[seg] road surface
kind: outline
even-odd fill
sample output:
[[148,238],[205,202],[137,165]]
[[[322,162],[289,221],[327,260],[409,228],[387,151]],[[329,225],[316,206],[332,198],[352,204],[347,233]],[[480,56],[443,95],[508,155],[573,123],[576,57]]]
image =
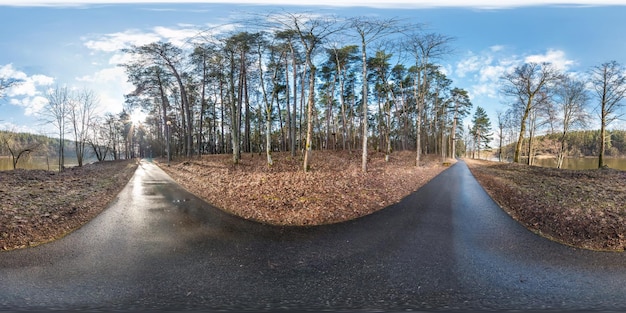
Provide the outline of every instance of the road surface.
[[463,162],[458,163],[397,204],[371,215],[341,224],[306,228],[272,227],[232,217],[206,204],[177,185],[159,167],[143,161],[132,179],[107,210],[83,227],[60,240],[34,248],[0,253],[0,310],[131,310],[148,309],[173,310],[248,310],[257,311],[289,309],[346,311],[463,310],[626,310],[626,257],[624,253],[592,252],[564,246],[542,238],[526,230],[502,211],[488,196],[475,180]]

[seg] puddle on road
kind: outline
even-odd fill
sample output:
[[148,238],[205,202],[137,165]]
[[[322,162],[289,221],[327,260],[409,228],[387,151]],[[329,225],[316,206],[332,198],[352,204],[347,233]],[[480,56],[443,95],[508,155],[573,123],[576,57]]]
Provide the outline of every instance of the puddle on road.
[[143,191],[142,194],[146,196],[159,196],[159,193],[156,192],[155,189],[156,186],[160,186],[168,184],[168,182],[164,180],[148,180],[141,183]]
[[168,182],[164,180],[147,180],[142,183],[144,185],[163,185],[168,184]]

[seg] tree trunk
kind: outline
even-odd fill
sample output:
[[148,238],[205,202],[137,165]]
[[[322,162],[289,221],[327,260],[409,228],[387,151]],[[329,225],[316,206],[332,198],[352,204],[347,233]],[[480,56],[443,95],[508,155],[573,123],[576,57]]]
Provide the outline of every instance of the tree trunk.
[[362,110],[362,122],[363,126],[362,135],[362,171],[367,173],[368,139],[368,94],[367,71],[367,62],[366,47],[366,43],[363,37],[361,42],[362,48],[362,77],[363,81],[362,92],[362,103],[363,101]]
[[385,94],[384,100],[383,115],[385,122],[385,137],[384,135],[385,143],[385,162],[389,162],[390,156],[392,152],[391,135],[390,136],[391,130],[391,107],[392,99],[390,99],[389,94],[393,91],[386,89],[390,87],[386,79],[383,83],[383,87]]
[[226,153],[227,149],[226,148],[227,143],[226,143],[224,122],[225,120],[225,107],[224,102],[225,104],[224,89],[224,83],[221,78],[219,84],[219,90],[220,96],[219,94],[220,102],[220,121],[221,119],[220,126],[220,153]]
[[250,115],[251,117],[250,108],[250,103],[247,80],[247,74],[244,78],[244,84],[243,91],[244,89],[245,112],[245,132],[244,139],[245,151],[251,153],[253,152],[252,146],[251,131],[251,126]]
[[203,52],[203,66],[201,94],[201,99],[199,123],[198,140],[197,138],[198,155],[200,159],[202,155],[202,151],[203,141],[202,139],[203,135],[203,124],[205,107],[206,103],[205,99],[206,85],[206,65],[205,56]]
[[[290,40],[289,45],[292,57],[293,85],[293,107],[292,109],[293,115],[291,119],[290,131],[290,144],[291,156],[294,157],[296,156],[296,129],[297,107],[297,63],[296,54],[294,50],[292,42]],[[288,85],[288,80],[286,82]]]
[[298,150],[303,150],[303,143],[305,143],[305,140],[303,140],[303,120],[305,115],[304,112],[304,106],[306,90],[306,74],[308,71],[306,64],[300,76],[300,91],[299,110],[299,114],[298,137]]
[[532,96],[528,101],[528,103],[521,121],[520,131],[516,145],[513,162],[515,163],[519,163],[519,161],[520,153],[524,137],[524,135],[526,128],[526,121],[529,115],[531,102],[532,102]]
[[598,168],[602,168],[605,166],[604,162],[604,158],[606,146],[606,117],[604,105],[603,104],[602,108],[601,119],[600,142],[600,148],[599,157]]
[[414,97],[416,100],[416,159],[415,166],[420,166],[421,146],[421,131],[422,105],[422,98],[421,100],[422,93],[421,88],[422,90],[421,83],[421,71],[419,68],[419,64],[416,64],[417,71],[416,76],[414,82],[415,82],[414,91]]
[[563,164],[566,146],[565,135],[566,137],[566,132],[564,132],[561,137],[560,144],[560,148],[559,152],[557,156],[557,168],[560,169],[561,169]]
[[238,107],[240,107],[240,99],[235,99],[235,93],[234,74],[235,70],[234,57],[234,53],[231,52],[231,70],[229,76],[230,91],[231,119],[231,141],[233,157],[233,163],[238,164],[240,159],[239,138],[240,127],[239,126],[240,116],[239,112]]
[[502,158],[503,136],[503,129],[504,128],[500,127],[499,144],[499,149],[498,156],[499,162],[502,162]]
[[458,107],[455,107],[455,111],[454,113],[451,134],[452,139],[451,140],[451,158],[456,158],[456,131],[457,127],[458,111]]
[[[290,95],[289,78],[289,68],[288,59],[285,55],[284,65],[285,69],[285,92],[286,110],[286,114],[287,134],[287,142],[284,143],[287,145],[285,151],[292,151],[292,154],[296,151],[293,149],[292,136],[291,109]],[[296,155],[291,155],[294,156]]]
[[346,130],[346,112],[345,108],[344,89],[343,69],[342,69],[339,58],[338,53],[335,53],[335,59],[337,66],[337,72],[339,83],[340,93],[339,97],[341,113],[342,117],[342,146],[343,150],[346,150],[347,133]]
[[309,53],[307,53],[307,62],[309,70],[309,91],[307,109],[307,128],[305,150],[304,158],[303,169],[305,173],[309,170],[310,165],[309,165],[311,150],[312,139],[313,123],[313,109],[315,98],[315,75],[316,69],[312,62],[311,57]]

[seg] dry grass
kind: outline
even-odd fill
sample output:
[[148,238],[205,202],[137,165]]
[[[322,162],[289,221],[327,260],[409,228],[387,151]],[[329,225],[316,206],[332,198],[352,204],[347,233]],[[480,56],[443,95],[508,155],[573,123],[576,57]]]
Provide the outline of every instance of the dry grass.
[[235,215],[268,224],[302,226],[336,223],[353,219],[372,213],[399,201],[428,182],[447,167],[441,165],[441,160],[431,157],[427,158],[419,168],[415,166],[415,154],[410,152],[396,152],[391,155],[390,162],[385,162],[383,154],[376,153],[370,154],[367,174],[361,171],[361,153],[322,151],[313,151],[310,171],[305,174],[302,169],[302,157],[292,157],[287,153],[277,153],[273,155],[274,165],[267,167],[265,155],[244,154],[239,165],[234,166],[230,155],[212,155],[194,159],[172,163],[171,167],[160,165],[163,169],[188,190],[211,204]]
[[611,169],[589,170],[571,170],[546,168],[516,164],[471,160],[466,160],[473,174],[488,192],[510,215],[528,228],[549,238],[572,246],[596,250],[624,251],[626,247],[626,172]]
[[7,250],[32,246],[51,241],[61,237],[85,224],[107,207],[108,203],[119,193],[133,175],[137,166],[136,160],[106,162],[86,165],[81,168],[71,168],[61,173],[38,170],[28,170],[0,171],[0,250]]

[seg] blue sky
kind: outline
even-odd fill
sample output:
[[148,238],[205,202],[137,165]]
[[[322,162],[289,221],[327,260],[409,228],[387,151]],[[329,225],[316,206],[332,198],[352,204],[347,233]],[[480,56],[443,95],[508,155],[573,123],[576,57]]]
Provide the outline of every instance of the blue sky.
[[496,110],[506,111],[505,101],[498,93],[498,79],[506,71],[526,61],[549,61],[568,72],[584,73],[594,66],[613,59],[626,65],[626,41],[623,36],[626,26],[626,2],[607,0],[603,2],[582,0],[544,2],[540,1],[452,0],[433,1],[410,0],[385,1],[381,0],[347,1],[318,0],[297,6],[289,5],[294,0],[244,0],[233,2],[188,1],[184,4],[113,0],[89,1],[22,1],[0,0],[0,20],[3,25],[0,35],[0,76],[24,79],[25,83],[7,91],[0,101],[0,129],[52,134],[52,129],[39,121],[38,112],[45,103],[45,91],[56,85],[91,89],[99,95],[102,112],[120,112],[123,104],[123,95],[132,89],[118,63],[125,59],[119,50],[131,44],[144,44],[159,40],[167,40],[180,44],[203,28],[226,24],[244,13],[275,10],[303,11],[342,16],[367,15],[398,18],[426,24],[430,30],[457,38],[453,43],[455,53],[440,62],[455,86],[469,90],[474,106],[485,106],[495,126]]

